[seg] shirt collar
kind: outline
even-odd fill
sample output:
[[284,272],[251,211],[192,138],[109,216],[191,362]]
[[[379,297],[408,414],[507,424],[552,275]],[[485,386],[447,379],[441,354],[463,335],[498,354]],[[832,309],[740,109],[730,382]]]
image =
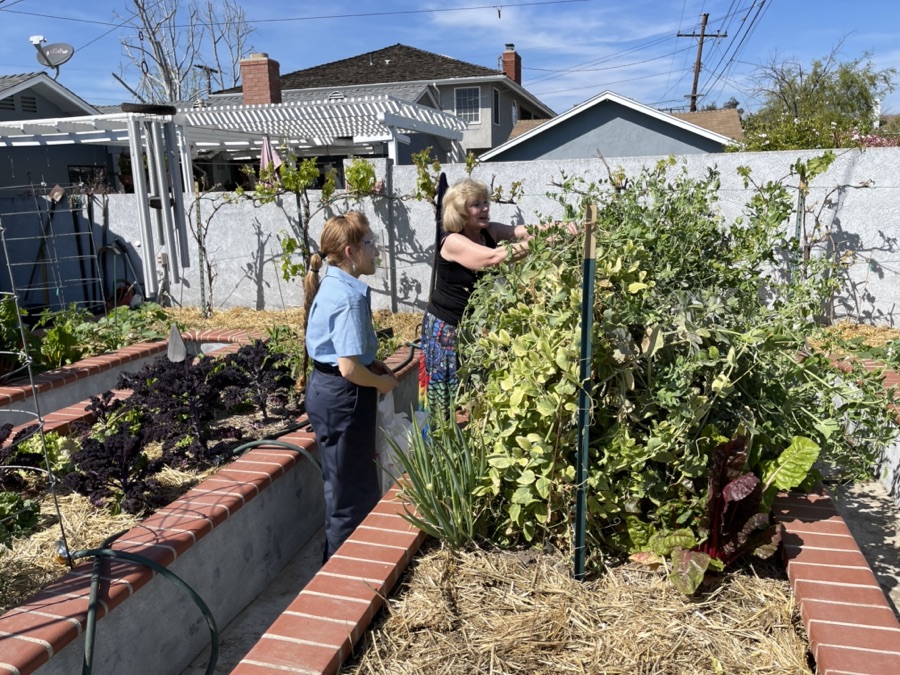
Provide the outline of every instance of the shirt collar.
[[364,297],[368,297],[370,289],[367,283],[347,273],[343,270],[336,266],[330,265],[326,268],[325,277],[332,277],[341,282]]

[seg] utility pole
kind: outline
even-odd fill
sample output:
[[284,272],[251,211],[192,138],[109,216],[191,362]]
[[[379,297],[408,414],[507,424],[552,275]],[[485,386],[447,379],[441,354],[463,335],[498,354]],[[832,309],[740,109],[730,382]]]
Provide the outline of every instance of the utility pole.
[[702,16],[701,26],[699,34],[695,33],[678,33],[676,37],[695,37],[699,38],[698,48],[694,71],[692,91],[690,95],[690,112],[695,112],[698,95],[697,91],[698,87],[699,76],[701,68],[703,44],[706,37],[713,38],[722,38],[727,37],[727,33],[718,33],[706,35],[706,30],[709,14],[705,12]]

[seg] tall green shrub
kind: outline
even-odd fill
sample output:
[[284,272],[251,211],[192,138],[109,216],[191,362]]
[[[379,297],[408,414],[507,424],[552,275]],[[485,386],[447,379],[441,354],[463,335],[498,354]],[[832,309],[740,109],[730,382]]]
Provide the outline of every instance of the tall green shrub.
[[[629,181],[620,174],[595,183],[563,175],[562,190],[552,195],[571,213],[578,213],[585,200],[599,205],[592,357],[590,459],[588,479],[588,542],[592,552],[660,550],[659,541],[703,543],[709,536],[707,491],[713,450],[725,440],[739,436],[746,439],[745,467],[763,480],[785,451],[807,437],[819,449],[820,469],[855,476],[868,472],[894,430],[879,378],[860,369],[845,375],[820,357],[801,358],[806,333],[813,330],[829,280],[829,258],[810,259],[803,274],[779,275],[774,267],[776,252],[798,248],[786,233],[785,221],[791,210],[791,192],[779,183],[762,184],[738,221],[725,224],[717,207],[719,176],[715,169],[695,179],[669,161],[647,168]],[[459,402],[471,412],[467,433],[480,437],[488,452],[485,486],[494,499],[493,539],[504,545],[542,542],[567,546],[572,524],[575,469],[582,245],[561,232],[533,238],[529,257],[517,264],[506,266],[479,282],[460,332],[466,387]]]

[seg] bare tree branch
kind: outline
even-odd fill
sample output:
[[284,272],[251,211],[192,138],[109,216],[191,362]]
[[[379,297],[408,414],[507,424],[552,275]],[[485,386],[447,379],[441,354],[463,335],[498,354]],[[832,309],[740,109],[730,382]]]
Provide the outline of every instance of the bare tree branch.
[[243,9],[233,0],[215,3],[211,0],[129,0],[134,11],[127,16],[115,15],[134,30],[134,34],[121,40],[123,53],[130,63],[120,67],[121,76],[116,78],[134,97],[143,102],[164,103],[192,100],[206,95],[213,83],[212,74],[216,75],[216,88],[236,87],[240,79],[239,62],[252,48],[247,39],[254,29],[247,24]]

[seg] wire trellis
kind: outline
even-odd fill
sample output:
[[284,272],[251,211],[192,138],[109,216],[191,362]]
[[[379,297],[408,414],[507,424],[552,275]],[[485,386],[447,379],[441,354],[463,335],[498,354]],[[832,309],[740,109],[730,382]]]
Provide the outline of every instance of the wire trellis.
[[[6,262],[9,290],[0,292],[0,331],[2,338],[0,345],[0,380],[15,379],[25,382],[31,394],[20,407],[7,406],[0,420],[0,490],[5,496],[0,505],[0,544],[8,544],[7,539],[18,531],[18,525],[24,520],[36,517],[33,494],[27,500],[7,489],[27,482],[21,476],[22,472],[37,472],[46,476],[46,491],[50,496],[59,526],[59,543],[56,551],[68,551],[68,539],[58,497],[59,480],[54,472],[45,434],[46,423],[41,409],[27,336],[30,329],[26,326],[15,283],[6,226],[0,214],[0,241]],[[43,466],[25,461],[27,456],[19,451],[33,439],[38,439]]]

